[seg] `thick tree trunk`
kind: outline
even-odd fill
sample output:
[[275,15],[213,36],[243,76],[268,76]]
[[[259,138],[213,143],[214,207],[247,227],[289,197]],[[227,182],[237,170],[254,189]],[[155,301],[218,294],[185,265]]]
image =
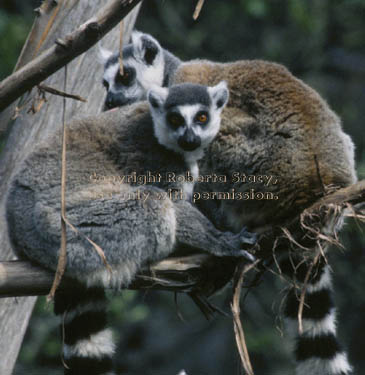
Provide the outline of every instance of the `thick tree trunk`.
[[[62,97],[46,94],[46,101],[35,114],[29,111],[34,102],[35,109],[39,103],[34,101],[38,96],[38,90],[34,89],[4,111],[0,116],[0,136],[4,136],[4,128],[8,135],[0,160],[0,261],[11,260],[16,258],[9,243],[4,208],[6,192],[10,181],[22,161],[33,148],[35,144],[60,127],[62,120]],[[66,0],[57,2],[46,0],[42,5],[39,12],[17,65],[17,70],[26,63],[54,44],[57,39],[65,36],[96,14],[101,6],[99,1],[93,0]],[[87,99],[88,103],[67,99],[65,122],[76,116],[92,115],[100,112],[103,105],[104,91],[101,82],[103,68],[97,61],[97,50],[95,46],[71,62],[67,68],[67,84],[66,91],[80,96]],[[0,375],[11,375],[31,312],[36,298],[8,298],[0,300]],[[48,86],[63,91],[64,85],[64,68],[47,78],[44,83]],[[119,47],[119,27],[115,27],[101,42],[104,47],[115,50]],[[139,9],[138,5],[124,21],[124,42],[128,39]]]

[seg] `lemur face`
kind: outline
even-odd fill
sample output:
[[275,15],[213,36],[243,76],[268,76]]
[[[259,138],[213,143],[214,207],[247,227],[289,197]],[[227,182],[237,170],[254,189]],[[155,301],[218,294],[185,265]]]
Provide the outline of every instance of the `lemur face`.
[[104,66],[103,84],[107,92],[104,106],[104,110],[129,104],[146,99],[147,90],[154,85],[162,86],[164,69],[164,64],[162,48],[156,40],[149,35],[138,32],[132,33],[132,42],[123,48],[123,75],[120,74],[118,53],[114,54],[104,49],[100,49],[100,56]]
[[148,92],[148,99],[153,120],[155,134],[160,144],[176,152],[186,155],[190,153],[197,153],[205,148],[214,138],[219,131],[220,123],[220,116],[221,112],[228,100],[228,91],[226,83],[222,82],[212,88],[197,84],[185,83],[173,86],[169,88],[155,87]]

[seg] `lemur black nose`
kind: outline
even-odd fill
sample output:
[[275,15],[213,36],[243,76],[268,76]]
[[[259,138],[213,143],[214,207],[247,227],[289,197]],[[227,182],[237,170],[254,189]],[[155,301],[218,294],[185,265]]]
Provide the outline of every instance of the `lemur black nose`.
[[183,150],[188,151],[193,151],[199,147],[200,147],[201,143],[201,138],[195,134],[193,130],[189,128],[188,128],[183,135],[178,138],[178,144]]
[[115,107],[116,106],[114,101],[113,96],[108,94],[105,101],[105,106],[107,109],[111,109]]
[[134,102],[133,98],[124,97],[126,96],[122,93],[118,93],[108,92],[106,99],[105,98],[104,108],[108,110],[116,107],[120,107]]

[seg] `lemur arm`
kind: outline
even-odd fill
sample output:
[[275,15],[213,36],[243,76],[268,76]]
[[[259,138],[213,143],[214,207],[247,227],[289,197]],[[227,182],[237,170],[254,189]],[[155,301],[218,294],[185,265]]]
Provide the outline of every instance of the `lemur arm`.
[[247,232],[245,228],[237,235],[230,232],[223,232],[216,229],[212,223],[199,211],[190,203],[186,201],[175,202],[176,230],[176,246],[189,248],[210,253],[217,256],[242,256],[253,262],[254,257],[245,250],[240,250],[243,244],[253,245],[256,241],[256,235]]

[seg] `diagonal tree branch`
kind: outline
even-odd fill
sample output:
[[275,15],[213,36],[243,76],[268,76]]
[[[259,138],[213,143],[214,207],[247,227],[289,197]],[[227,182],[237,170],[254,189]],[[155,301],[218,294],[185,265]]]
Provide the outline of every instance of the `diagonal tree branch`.
[[3,110],[15,100],[29,90],[91,47],[102,37],[122,20],[141,0],[114,0],[107,5],[95,16],[79,27],[73,32],[67,35],[62,39],[58,39],[55,44],[33,60],[15,72],[0,83],[0,111]]

